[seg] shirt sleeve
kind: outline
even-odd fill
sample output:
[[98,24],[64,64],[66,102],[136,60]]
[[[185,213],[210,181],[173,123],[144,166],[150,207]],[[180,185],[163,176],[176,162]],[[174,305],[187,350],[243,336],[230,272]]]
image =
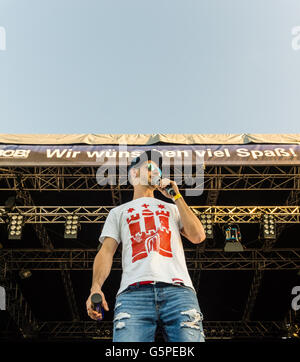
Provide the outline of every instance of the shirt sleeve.
[[177,205],[173,205],[174,215],[175,213],[175,219],[179,228],[180,232],[183,227],[182,222],[181,220],[179,211]]
[[116,213],[113,208],[109,213],[105,222],[101,233],[99,238],[99,242],[102,244],[105,238],[106,237],[110,237],[114,239],[115,239],[118,244],[121,242],[118,218]]

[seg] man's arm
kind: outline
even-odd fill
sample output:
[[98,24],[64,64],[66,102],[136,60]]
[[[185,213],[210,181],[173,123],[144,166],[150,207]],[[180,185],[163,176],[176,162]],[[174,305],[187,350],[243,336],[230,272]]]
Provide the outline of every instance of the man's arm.
[[178,208],[181,220],[183,227],[181,230],[182,235],[184,236],[193,243],[198,244],[204,241],[206,237],[204,229],[200,221],[196,215],[195,215],[191,209],[186,203],[182,196],[175,201]]
[[[183,227],[181,230],[182,235],[183,235],[190,241],[195,244],[198,244],[204,241],[206,237],[204,229],[200,221],[196,215],[195,215],[191,209],[186,203],[182,196],[176,200],[175,203],[178,208],[181,220]],[[173,197],[166,192],[165,188],[168,184],[172,184],[171,185],[176,194],[179,194],[179,190],[176,182],[172,181],[168,179],[162,179],[160,182],[160,186],[157,187],[159,191],[163,193],[163,195],[169,198],[173,199]]]
[[101,289],[111,270],[113,259],[113,257],[118,247],[118,243],[114,239],[110,237],[106,237],[104,240],[101,248],[97,254],[94,260],[93,269],[93,275],[91,291],[95,291]]
[[102,305],[107,312],[109,308],[104,295],[101,289],[111,270],[114,255],[117,250],[118,244],[115,239],[108,237],[107,236],[104,240],[101,248],[94,259],[92,285],[90,291],[91,293],[86,303],[87,311],[89,316],[93,319],[102,319],[102,315],[91,309],[91,296],[93,293],[97,293],[101,294],[102,298]]

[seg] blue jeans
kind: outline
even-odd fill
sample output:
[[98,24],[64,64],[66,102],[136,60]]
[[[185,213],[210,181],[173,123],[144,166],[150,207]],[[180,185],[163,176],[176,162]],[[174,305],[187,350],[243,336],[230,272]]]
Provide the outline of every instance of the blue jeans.
[[117,296],[114,310],[113,333],[113,342],[154,342],[157,325],[161,325],[164,338],[166,342],[204,342],[205,338],[202,324],[203,316],[200,309],[196,293],[193,289],[185,286],[178,286],[165,283],[159,282],[155,284],[151,284],[130,286]]

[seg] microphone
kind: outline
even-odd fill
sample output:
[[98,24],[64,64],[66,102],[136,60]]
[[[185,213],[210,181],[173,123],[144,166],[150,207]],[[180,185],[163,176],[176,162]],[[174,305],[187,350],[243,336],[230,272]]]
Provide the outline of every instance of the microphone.
[[[173,188],[169,185],[168,185],[163,189],[171,196],[175,196],[176,193],[175,192]],[[159,185],[159,183],[161,179],[160,177],[157,177],[153,179],[155,185]]]
[[91,308],[99,313],[101,313],[103,319],[103,309],[101,305],[102,303],[102,296],[98,293],[93,293],[91,297]]

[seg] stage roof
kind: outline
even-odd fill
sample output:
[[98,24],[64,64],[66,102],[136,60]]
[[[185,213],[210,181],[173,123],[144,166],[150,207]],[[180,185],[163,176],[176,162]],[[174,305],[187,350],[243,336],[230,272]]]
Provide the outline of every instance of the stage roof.
[[147,145],[159,143],[186,144],[247,144],[251,143],[280,144],[300,144],[300,134],[251,134],[249,133],[235,134],[227,134],[0,134],[0,143],[5,144],[25,144],[29,145],[38,144],[45,144],[50,145],[59,144],[63,145],[68,144],[88,144],[92,145],[103,144],[116,144],[139,145]]

